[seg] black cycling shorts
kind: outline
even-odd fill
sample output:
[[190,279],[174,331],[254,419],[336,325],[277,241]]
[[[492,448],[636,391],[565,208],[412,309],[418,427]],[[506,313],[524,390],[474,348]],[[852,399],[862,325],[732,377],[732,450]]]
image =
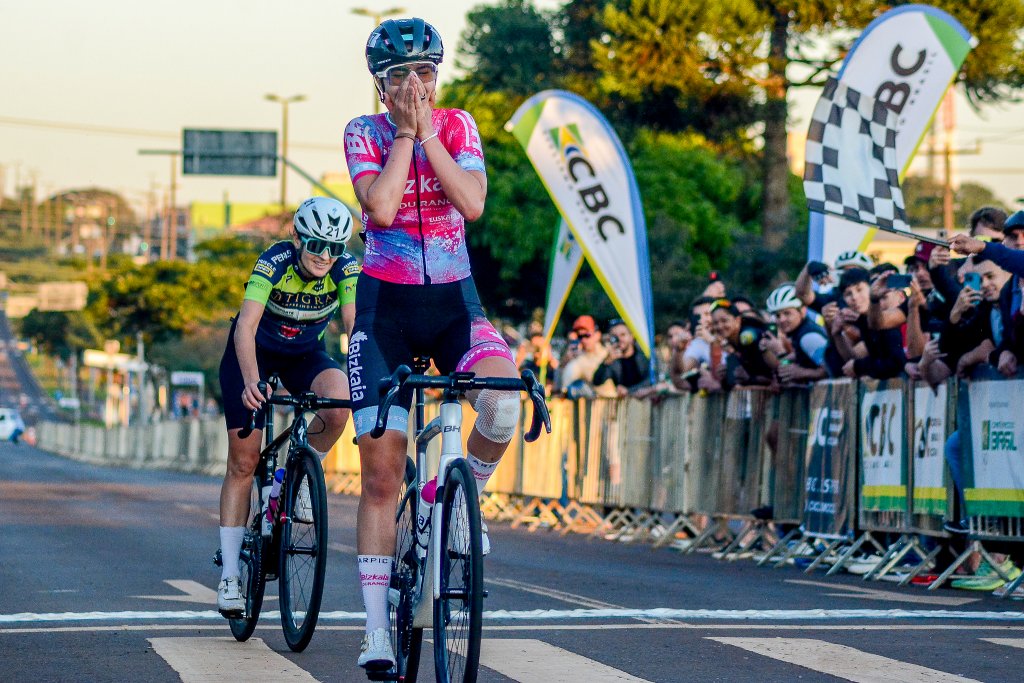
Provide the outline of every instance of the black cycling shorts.
[[[293,354],[272,351],[256,345],[256,355],[261,379],[265,380],[272,374],[277,373],[288,392],[294,395],[310,390],[312,383],[321,372],[331,368],[342,369],[340,363],[329,355],[321,342],[320,346],[308,351]],[[227,430],[238,429],[249,426],[252,412],[243,405],[241,398],[245,385],[237,358],[233,338],[236,327],[232,324],[220,366],[219,375]],[[261,413],[257,422],[257,428],[263,429],[264,421]]]
[[[412,366],[414,357],[431,357],[441,374],[470,369],[478,361],[491,356],[499,356],[514,362],[507,344],[487,320],[472,278],[451,283],[428,285],[414,285],[387,283],[361,272],[357,285],[355,323],[349,346],[348,371],[356,437],[369,432],[373,427],[380,398],[378,387],[380,379],[387,377],[401,364]],[[412,400],[412,390],[404,392],[389,414],[388,428],[405,433],[408,423],[408,410]]]

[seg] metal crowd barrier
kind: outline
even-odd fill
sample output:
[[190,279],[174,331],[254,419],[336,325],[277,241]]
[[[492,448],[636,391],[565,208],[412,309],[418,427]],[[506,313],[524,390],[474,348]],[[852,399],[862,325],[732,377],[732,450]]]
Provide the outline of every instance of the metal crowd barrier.
[[[550,400],[553,433],[527,445],[520,438],[530,413],[526,406],[512,446],[482,495],[483,514],[526,528],[588,533],[623,542],[647,540],[689,552],[709,550],[728,560],[753,555],[759,563],[781,566],[801,557],[807,572],[828,564],[831,574],[849,565],[862,548],[875,548],[882,558],[864,578],[880,579],[910,557],[916,558],[900,579],[904,584],[931,566],[950,539],[942,524],[954,511],[955,493],[943,455],[948,437],[960,429],[966,483],[962,505],[969,528],[967,547],[929,587],[937,589],[970,554],[1024,542],[1024,439],[1018,407],[1024,403],[1024,381],[987,374],[967,382],[951,381],[935,389],[908,381],[830,380],[779,392],[743,387],[727,394],[666,396],[652,402],[633,399]],[[39,427],[39,446],[80,459],[136,467],[159,467],[219,474],[225,470],[226,437],[221,420],[188,421],[111,428],[45,423]],[[332,491],[352,494],[359,492],[359,458],[350,423],[325,463]],[[473,411],[466,404],[464,425],[472,425]],[[437,413],[437,404],[427,404],[428,419]],[[427,454],[436,459],[438,444]]]

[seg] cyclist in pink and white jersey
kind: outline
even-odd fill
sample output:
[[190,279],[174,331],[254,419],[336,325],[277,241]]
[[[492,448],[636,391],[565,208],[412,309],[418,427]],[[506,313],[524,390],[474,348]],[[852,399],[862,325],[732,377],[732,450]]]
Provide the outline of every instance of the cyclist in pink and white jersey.
[[[356,318],[349,349],[349,381],[361,461],[362,490],[357,519],[358,564],[368,624],[357,663],[368,671],[386,671],[395,664],[388,634],[387,596],[396,535],[394,508],[405,472],[409,391],[390,412],[387,431],[379,440],[370,437],[379,401],[377,382],[417,356],[431,356],[440,372],[472,371],[481,376],[518,377],[510,349],[487,320],[472,278],[465,239],[465,224],[482,216],[488,186],[477,125],[467,112],[455,109],[435,109],[437,69],[443,58],[443,45],[435,28],[420,18],[385,21],[371,33],[366,46],[367,64],[387,113],[360,117],[349,123],[345,132],[346,158],[362,213],[367,251],[357,287]],[[518,393],[483,390],[468,398],[479,414],[468,442],[468,460],[481,490],[510,442],[519,420],[520,403]],[[490,550],[485,531],[484,550]]]

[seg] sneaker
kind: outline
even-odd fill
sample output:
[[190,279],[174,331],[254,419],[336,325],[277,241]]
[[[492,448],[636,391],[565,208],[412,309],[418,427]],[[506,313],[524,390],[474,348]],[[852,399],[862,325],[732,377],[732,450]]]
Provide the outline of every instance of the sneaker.
[[[993,591],[1005,585],[1006,581],[995,571],[987,561],[983,560],[974,576],[957,579],[951,582],[951,587],[966,590]],[[1020,576],[1021,570],[1014,565],[1011,560],[1008,559],[998,568],[1012,580]]]
[[226,617],[235,617],[241,615],[244,611],[244,602],[241,595],[239,577],[228,577],[221,580],[218,589],[217,603],[219,611]]
[[954,521],[956,520],[947,520],[943,522],[943,529],[952,534],[959,535],[966,535],[969,531],[968,523],[964,520]]
[[388,629],[379,628],[366,634],[361,642],[360,654],[357,661],[358,665],[368,671],[387,671],[395,666],[395,658],[390,641]]
[[844,567],[847,572],[856,575],[866,575],[877,567],[882,559],[881,555],[873,554],[875,555],[864,555],[852,558],[845,563]]
[[296,521],[306,524],[312,524],[314,520],[307,478],[303,478],[300,484],[294,506],[293,516]]

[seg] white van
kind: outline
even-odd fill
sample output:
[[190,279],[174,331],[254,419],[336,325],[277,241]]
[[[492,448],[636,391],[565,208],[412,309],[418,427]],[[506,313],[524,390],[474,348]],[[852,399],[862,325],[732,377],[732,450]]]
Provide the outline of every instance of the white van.
[[12,408],[0,408],[0,440],[9,440],[15,429],[19,429],[24,430],[24,424],[17,410]]

